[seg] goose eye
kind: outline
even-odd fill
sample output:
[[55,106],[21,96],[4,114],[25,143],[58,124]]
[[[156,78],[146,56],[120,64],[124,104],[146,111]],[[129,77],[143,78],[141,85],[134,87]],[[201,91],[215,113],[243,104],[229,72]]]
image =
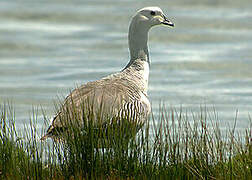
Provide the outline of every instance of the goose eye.
[[150,14],[153,16],[156,14],[155,11],[151,11]]

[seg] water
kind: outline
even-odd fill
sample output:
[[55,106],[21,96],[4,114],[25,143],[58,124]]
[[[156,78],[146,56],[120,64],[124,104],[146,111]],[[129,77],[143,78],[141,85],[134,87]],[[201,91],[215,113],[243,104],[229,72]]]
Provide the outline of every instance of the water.
[[[122,69],[128,63],[128,48],[127,41],[128,25],[131,17],[136,10],[145,6],[154,5],[160,6],[167,15],[175,24],[175,28],[159,27],[152,29],[150,33],[149,44],[151,60],[151,66],[149,86],[149,96],[152,102],[153,111],[157,112],[160,101],[165,101],[167,106],[182,107],[193,112],[199,112],[201,106],[214,107],[218,113],[222,128],[226,128],[229,124],[233,124],[237,108],[239,112],[238,115],[237,128],[242,129],[247,128],[249,124],[248,114],[252,111],[252,8],[250,0],[235,1],[231,0],[215,0],[193,1],[181,0],[164,2],[160,0],[151,3],[147,1],[136,2],[132,0],[122,0],[114,1],[110,0],[62,1],[53,0],[29,1],[0,1],[0,102],[8,100],[12,102],[16,111],[17,124],[21,127],[24,123],[28,121],[33,107],[42,106],[48,116],[53,116],[54,101],[58,96],[65,96],[77,85],[90,81],[95,80]],[[39,117],[38,122],[39,126],[43,125],[43,120]]]

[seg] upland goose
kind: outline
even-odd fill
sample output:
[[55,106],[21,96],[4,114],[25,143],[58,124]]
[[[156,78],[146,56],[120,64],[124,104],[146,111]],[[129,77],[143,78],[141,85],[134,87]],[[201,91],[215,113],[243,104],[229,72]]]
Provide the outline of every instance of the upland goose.
[[[68,107],[73,106],[80,114],[85,113],[89,113],[88,110],[97,115],[101,112],[103,113],[99,115],[99,122],[106,121],[108,116],[119,117],[119,118],[126,117],[133,121],[138,118],[139,123],[143,123],[147,118],[151,110],[151,106],[147,94],[150,62],[147,43],[148,39],[148,33],[152,26],[161,25],[175,26],[172,22],[167,19],[162,10],[158,7],[146,7],[139,10],[132,18],[129,28],[128,40],[130,55],[130,60],[126,67],[121,71],[110,75],[99,80],[87,83],[75,89],[68,95],[59,111],[53,119],[51,124],[46,133],[41,139],[43,140],[49,137],[54,138],[56,129],[64,129],[67,123],[59,117],[63,116],[69,110]],[[83,109],[83,104],[88,103],[87,100],[92,101],[92,110],[89,108]],[[102,107],[102,111],[99,111],[100,107]]]

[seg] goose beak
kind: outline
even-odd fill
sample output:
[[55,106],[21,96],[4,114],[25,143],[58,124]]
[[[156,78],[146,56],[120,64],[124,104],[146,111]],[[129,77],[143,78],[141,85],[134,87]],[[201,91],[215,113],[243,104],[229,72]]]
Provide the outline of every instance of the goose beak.
[[164,16],[163,15],[164,22],[163,20],[162,24],[174,27],[174,23],[173,23]]

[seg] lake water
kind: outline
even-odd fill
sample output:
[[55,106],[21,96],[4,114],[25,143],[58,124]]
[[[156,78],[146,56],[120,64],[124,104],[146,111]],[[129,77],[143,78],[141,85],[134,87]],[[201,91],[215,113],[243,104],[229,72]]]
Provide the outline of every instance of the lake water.
[[[167,15],[175,24],[175,28],[159,27],[153,28],[149,35],[149,48],[151,60],[151,67],[149,85],[149,95],[154,113],[158,111],[160,101],[165,102],[166,106],[178,107],[182,106],[185,110],[195,113],[200,112],[200,106],[209,107],[209,112],[214,107],[217,112],[222,128],[227,128],[228,124],[232,125],[238,109],[237,128],[242,129],[249,127],[249,115],[252,111],[252,5],[251,0],[204,0],[200,1],[194,0],[159,1],[107,0],[63,1],[54,0],[26,1],[13,0],[9,1],[2,0],[0,4],[0,103],[11,101],[15,108],[17,125],[23,127],[24,122],[29,122],[29,118],[32,113],[32,107],[41,106],[49,117],[54,115],[54,100],[59,96],[65,96],[76,86],[90,81],[95,80],[122,69],[128,63],[128,47],[127,40],[128,26],[132,15],[140,8],[151,5],[160,6]],[[40,115],[37,122],[40,127],[44,123]]]

